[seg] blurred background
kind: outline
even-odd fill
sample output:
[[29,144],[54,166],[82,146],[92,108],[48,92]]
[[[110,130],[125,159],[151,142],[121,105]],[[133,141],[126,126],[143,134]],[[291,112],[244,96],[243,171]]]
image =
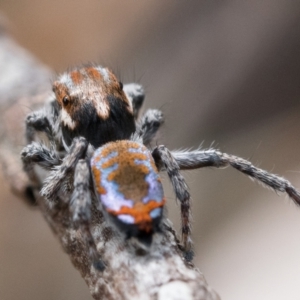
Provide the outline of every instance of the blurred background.
[[[300,189],[300,134],[300,2],[292,0],[239,1],[229,0],[178,1],[170,0],[135,1],[71,0],[0,0],[0,10],[7,16],[9,29],[18,42],[45,64],[59,73],[71,66],[90,61],[111,67],[124,82],[138,81],[144,85],[147,94],[145,108],[161,108],[167,121],[158,140],[170,148],[207,147],[212,145],[222,151],[248,158],[256,165],[285,177]],[[195,244],[195,263],[204,274],[208,282],[220,295],[222,299],[233,300],[300,299],[300,210],[284,195],[277,195],[234,170],[228,168],[224,170],[206,169],[184,172],[193,196],[193,237]],[[0,300],[33,299],[91,299],[89,292],[79,274],[73,267],[38,211],[31,210],[10,193],[7,185],[1,182],[0,211]],[[179,229],[179,212],[166,177],[165,180],[169,217]]]

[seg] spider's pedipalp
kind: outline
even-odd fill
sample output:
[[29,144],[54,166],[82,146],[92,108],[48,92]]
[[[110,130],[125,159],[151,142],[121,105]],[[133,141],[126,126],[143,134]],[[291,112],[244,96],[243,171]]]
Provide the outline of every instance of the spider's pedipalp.
[[172,154],[179,166],[183,170],[188,170],[200,168],[205,167],[225,167],[230,166],[243,173],[255,179],[276,191],[280,192],[284,192],[288,194],[290,198],[292,198],[296,204],[300,205],[300,193],[294,188],[290,182],[283,178],[256,167],[250,162],[246,160],[236,156],[227,154],[213,149],[209,149],[207,150],[181,151],[172,151]]
[[186,258],[187,260],[191,260],[193,256],[192,248],[191,231],[191,200],[187,185],[183,177],[179,172],[180,168],[178,164],[170,151],[164,146],[160,145],[153,150],[152,155],[154,159],[156,164],[159,168],[162,167],[166,170],[171,182],[176,196],[180,203],[181,215],[181,223],[182,237]]

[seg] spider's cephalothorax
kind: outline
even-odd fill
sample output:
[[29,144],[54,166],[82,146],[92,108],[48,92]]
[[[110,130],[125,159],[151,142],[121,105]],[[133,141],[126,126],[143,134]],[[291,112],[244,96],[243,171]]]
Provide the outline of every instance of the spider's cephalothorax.
[[80,136],[84,136],[93,147],[98,147],[103,144],[110,141],[122,139],[128,139],[135,130],[135,123],[132,106],[130,101],[124,92],[122,84],[109,69],[98,66],[87,66],[85,67],[77,68],[60,76],[53,84],[53,91],[61,110],[60,119],[60,126],[62,133],[63,141],[68,148],[71,145],[74,138]]
[[62,74],[53,84],[53,93],[42,109],[33,112],[28,115],[26,121],[26,136],[28,144],[36,140],[36,132],[44,132],[54,147],[61,152],[68,151],[75,137],[83,136],[94,147],[98,147],[110,141],[128,139],[135,132],[136,126],[136,107],[140,107],[144,99],[144,92],[141,85],[132,83],[124,86],[108,68],[92,65],[85,65],[71,70]]
[[[285,192],[296,204],[300,204],[300,193],[285,179],[253,166],[249,161],[214,149],[187,151],[170,151],[165,146],[159,145],[150,150],[148,147],[164,121],[162,113],[158,110],[149,110],[137,121],[139,110],[144,99],[144,91],[139,84],[128,84],[123,87],[113,74],[106,68],[92,66],[77,68],[60,76],[53,86],[54,98],[42,110],[31,113],[26,120],[26,132],[28,144],[23,150],[21,155],[25,169],[33,180],[36,178],[33,169],[35,163],[51,172],[42,186],[41,194],[50,201],[61,201],[62,196],[69,200],[74,221],[79,225],[91,251],[93,259],[97,260],[97,251],[90,231],[92,196],[96,191],[102,211],[129,237],[134,236],[149,244],[153,235],[160,227],[165,200],[158,172],[166,171],[171,182],[177,199],[179,200],[181,213],[181,229],[183,248],[187,260],[192,258],[190,195],[185,180],[179,171],[208,167],[223,167],[230,166],[279,192]],[[43,143],[35,142],[37,131],[45,132],[50,142],[50,149]]]
[[115,142],[111,142],[97,149],[94,154],[91,160],[91,166],[96,189],[103,207],[108,214],[113,218],[115,223],[125,231],[128,237],[132,236],[136,236],[143,240],[151,241],[152,233],[156,231],[162,216],[165,200],[162,186],[155,163],[150,152],[144,145],[131,141],[119,141]]

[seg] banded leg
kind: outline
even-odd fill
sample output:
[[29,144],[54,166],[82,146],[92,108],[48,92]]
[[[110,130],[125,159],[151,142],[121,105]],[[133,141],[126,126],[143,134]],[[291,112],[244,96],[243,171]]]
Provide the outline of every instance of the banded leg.
[[41,191],[42,196],[43,196],[49,200],[53,200],[53,199],[57,194],[60,189],[60,185],[64,180],[70,173],[74,172],[76,165],[79,159],[85,158],[88,147],[88,143],[85,138],[81,137],[74,139],[69,152],[65,157],[61,165],[57,166],[54,170],[50,172],[50,174],[47,178]]
[[41,183],[34,170],[33,167],[36,164],[47,170],[52,170],[53,168],[61,163],[61,159],[58,157],[57,153],[54,149],[54,146],[50,145],[50,150],[44,145],[34,142],[33,142],[22,149],[21,157],[23,164],[23,168],[27,174],[30,179],[31,184],[27,186],[26,193],[28,202],[35,205],[36,201],[33,190],[40,190]]
[[152,155],[158,168],[163,167],[165,168],[172,184],[175,194],[180,203],[181,215],[181,223],[182,239],[184,247],[186,259],[190,261],[193,257],[192,247],[191,232],[191,206],[190,204],[191,200],[187,185],[183,177],[179,171],[180,169],[177,163],[172,154],[166,147],[161,145],[157,147],[153,150]]
[[136,83],[131,83],[129,84],[125,84],[123,88],[124,91],[128,99],[131,101],[133,109],[135,120],[137,120],[139,113],[140,110],[144,101],[145,95],[145,94],[144,90],[142,86]]
[[50,141],[54,141],[55,134],[54,129],[54,127],[52,123],[49,119],[48,117],[45,109],[41,109],[41,110],[36,111],[29,114],[26,119],[26,135],[27,143],[32,143],[30,142],[34,141],[35,134],[37,131],[44,132],[47,136],[47,137]]
[[77,164],[75,168],[74,179],[74,190],[71,199],[70,205],[70,209],[73,215],[73,220],[77,229],[81,230],[83,238],[89,250],[89,258],[91,256],[94,267],[102,271],[103,271],[104,266],[100,259],[93,237],[90,231],[91,217],[91,204],[90,183],[90,173],[88,165],[86,159],[80,159]]
[[160,110],[154,109],[150,109],[146,111],[146,112],[138,123],[136,131],[134,135],[133,139],[142,142],[145,146],[149,145],[154,138],[161,126],[164,122],[163,114]]
[[21,153],[21,157],[25,171],[28,171],[32,169],[33,164],[37,164],[47,170],[51,170],[54,169],[52,168],[61,164],[61,160],[58,155],[54,148],[54,146],[50,145],[50,149],[48,148],[44,145],[36,142],[32,142],[32,143],[23,148],[22,152]]
[[200,168],[205,167],[225,167],[230,166],[243,173],[255,179],[269,187],[271,187],[274,191],[283,192],[287,193],[292,200],[297,204],[300,205],[300,192],[295,189],[290,182],[283,178],[256,167],[250,162],[246,160],[236,156],[223,153],[213,149],[203,151],[199,150],[191,151],[172,151],[172,154],[178,165],[180,169],[184,170],[188,170]]

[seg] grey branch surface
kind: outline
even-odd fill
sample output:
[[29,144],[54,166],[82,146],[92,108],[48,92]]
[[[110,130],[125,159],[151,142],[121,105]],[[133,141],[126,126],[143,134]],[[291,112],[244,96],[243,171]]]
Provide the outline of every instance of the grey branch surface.
[[[82,239],[81,232],[73,223],[68,203],[69,199],[50,208],[39,194],[38,190],[42,184],[43,179],[40,173],[36,173],[37,181],[33,184],[37,186],[35,193],[38,207],[75,267],[81,274],[87,284],[94,299],[162,299],[166,300],[177,299],[195,299],[200,300],[219,299],[218,295],[207,284],[203,275],[190,263],[185,262],[183,258],[181,248],[174,230],[167,219],[163,225],[163,232],[155,234],[152,246],[149,251],[143,251],[131,240],[127,242],[121,234],[107,223],[100,210],[93,209],[92,226],[91,231],[103,264],[103,271],[96,271],[92,264],[89,249]],[[9,183],[13,192],[23,200],[29,181],[22,168],[20,157],[20,152],[24,144],[24,121],[26,114],[42,105],[51,89],[50,81],[53,77],[52,71],[40,63],[11,39],[4,26],[0,24],[0,113],[1,117],[0,128],[0,160],[1,172]]]

